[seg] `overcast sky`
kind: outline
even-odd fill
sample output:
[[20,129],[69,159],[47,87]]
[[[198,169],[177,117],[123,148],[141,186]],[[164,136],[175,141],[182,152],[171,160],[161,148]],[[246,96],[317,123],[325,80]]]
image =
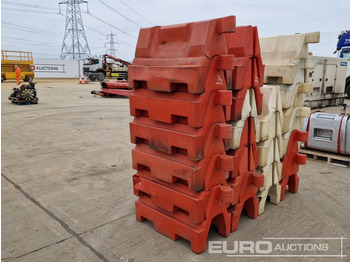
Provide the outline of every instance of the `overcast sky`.
[[[321,0],[221,0],[176,0],[171,1],[161,0],[88,0],[89,14],[86,4],[81,5],[83,21],[87,38],[92,55],[103,55],[109,47],[106,35],[111,33],[116,34],[115,38],[117,51],[116,56],[129,61],[133,59],[139,28],[160,25],[168,25],[217,18],[232,15],[236,16],[237,25],[253,25],[258,27],[260,37],[321,31],[321,43],[308,45],[311,52],[318,56],[332,56],[336,46],[338,34],[343,30],[350,30],[350,0],[335,0],[331,1]],[[51,0],[14,0],[10,1],[1,1],[2,10],[1,15],[1,50],[14,50],[33,51],[34,58],[59,58],[61,51],[65,25],[65,5],[61,5],[61,16],[58,7],[61,1]]]

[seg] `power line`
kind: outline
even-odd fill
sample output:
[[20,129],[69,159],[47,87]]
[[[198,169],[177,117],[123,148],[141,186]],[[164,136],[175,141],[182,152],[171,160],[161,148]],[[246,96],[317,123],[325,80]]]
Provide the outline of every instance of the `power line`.
[[131,22],[137,26],[139,27],[143,27],[137,23],[121,13],[112,7],[101,0],[97,0],[101,3],[106,6],[110,9],[126,19],[127,20]]
[[104,40],[103,41],[105,40],[102,38],[90,38],[89,36],[89,40],[96,41],[102,42],[100,41]]
[[[14,7],[8,7],[2,6],[2,10],[31,13],[48,14],[53,14],[62,16],[64,15],[58,12],[46,11],[47,10],[58,10],[55,8],[47,7],[39,5],[35,5],[6,1],[2,1],[3,4],[7,5],[11,5]],[[31,27],[13,24],[6,22],[2,22],[5,26],[14,29],[25,31],[32,33],[36,33],[55,36],[59,36],[60,34],[48,30],[36,29]],[[54,46],[59,46],[54,44],[46,42],[34,41],[27,40],[25,41],[21,38],[6,38],[5,40],[3,37],[3,41],[21,44],[26,44],[36,46],[41,46],[45,45],[49,47]],[[86,13],[102,23],[106,26],[107,25],[115,29],[121,33],[135,39],[135,36],[117,27],[112,24],[107,22],[91,13],[88,11],[84,13]],[[123,47],[120,48],[134,49],[135,45],[118,39],[118,41]],[[99,31],[93,28],[85,26],[89,29],[101,35],[105,36],[106,34]],[[81,1],[83,0],[69,0],[63,2],[72,2]],[[127,20],[136,24],[133,20]],[[98,47],[99,49],[103,49],[105,47]],[[34,9],[24,9],[26,7]],[[20,9],[20,6],[25,7]],[[3,12],[8,13],[7,11]],[[124,18],[127,16],[123,16]],[[44,10],[37,10],[42,9]]]
[[[60,34],[59,34],[45,30],[39,29],[35,29],[30,27],[22,26],[24,25],[19,26],[11,23],[6,22],[2,22],[2,24],[14,27],[18,27],[13,29],[31,32],[43,34],[48,34],[60,36]],[[107,35],[91,27],[84,25],[84,27],[88,28],[88,29],[100,34],[101,35],[105,36]],[[125,45],[129,47],[134,47],[134,46],[124,41],[120,40],[118,40],[120,43]],[[97,38],[88,38],[91,39],[96,39],[97,41]],[[102,41],[102,38],[98,38],[101,39]],[[90,15],[92,14],[90,13],[89,13]],[[26,29],[28,30],[23,30]]]
[[12,39],[22,41],[23,44],[24,42],[25,44],[29,42],[40,44],[43,45],[43,44],[46,45],[59,46],[59,45],[48,42],[37,41],[31,40],[27,40],[26,38],[25,43],[23,40],[23,38],[12,37],[6,36],[5,35],[5,39]]
[[47,35],[47,34],[60,36],[60,34],[49,31],[39,29],[31,28],[33,27],[28,27],[21,25],[21,26],[14,24],[6,22],[2,22],[2,24],[13,28],[14,29],[25,31],[37,33],[43,34]]
[[143,18],[151,24],[154,25],[154,23],[145,17],[134,9],[132,8],[121,0],[119,0],[120,2],[131,10],[138,15]]
[[93,28],[86,25],[85,24],[85,28],[86,28],[100,34],[104,36],[105,36],[105,34],[101,32],[100,32],[97,30]]
[[122,30],[107,22],[103,20],[89,12],[85,12],[94,18],[105,24],[106,24],[122,33],[127,35],[133,38],[135,37],[131,35],[125,31]]
[[125,45],[125,46],[134,48],[135,46],[121,40],[117,40],[120,41],[118,42]]
[[[11,42],[21,44],[23,45],[23,39],[13,40],[2,39],[2,41],[7,42]],[[43,46],[43,43],[27,42],[26,41],[25,45],[28,46],[34,45],[37,46]],[[56,45],[49,43],[51,44],[44,44],[47,46],[49,45],[53,47],[55,46],[59,46],[61,45]]]
[[[91,30],[101,35],[105,36],[105,34],[93,28],[86,25],[84,25],[87,29]],[[125,45],[129,47],[133,47],[134,49],[134,45],[132,45],[128,43],[121,40],[117,40],[120,41],[118,42]]]
[[46,35],[59,36],[59,34],[51,33],[46,33],[38,31],[28,29],[20,28],[12,26],[4,25],[7,27],[11,28],[11,30],[16,30],[28,32],[33,33]]
[[13,11],[26,12],[37,13],[50,14],[63,15],[59,13],[46,11],[34,10],[23,9],[15,8],[2,7],[1,9],[6,10]]
[[[2,24],[13,29],[23,31],[31,32],[35,33],[48,35],[61,36],[61,34],[56,33],[44,30],[38,29],[36,29],[28,27],[22,25],[20,26],[13,24],[5,22],[2,22]],[[89,40],[98,41],[100,41],[104,38],[93,38],[89,37]],[[105,35],[101,33],[104,37]],[[102,46],[101,48],[103,48]]]
[[[15,8],[2,7],[3,10],[15,11],[24,12],[39,13],[50,14],[54,14],[62,16],[64,16],[60,13],[52,12],[36,10],[32,10]],[[122,33],[128,35],[134,39],[136,38],[132,35],[131,35],[125,31],[122,30],[98,17],[94,15],[90,12],[84,12],[97,20],[98,20],[103,23],[106,24]],[[99,33],[105,36],[105,34],[97,31],[98,30],[92,29],[90,26],[89,29]],[[132,46],[131,45],[125,42],[122,43]],[[121,43],[123,42],[122,41],[120,41]]]
[[49,7],[40,6],[36,5],[27,4],[15,2],[7,1],[3,1],[0,3],[4,4],[13,5],[24,7],[38,8],[41,9],[53,10],[57,10],[57,8]]

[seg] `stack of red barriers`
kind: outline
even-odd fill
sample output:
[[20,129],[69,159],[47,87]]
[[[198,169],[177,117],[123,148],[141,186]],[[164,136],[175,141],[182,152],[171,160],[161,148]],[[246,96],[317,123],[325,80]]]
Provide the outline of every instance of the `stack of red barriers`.
[[[132,152],[133,168],[138,172],[133,176],[134,192],[139,198],[136,202],[136,216],[139,221],[151,220],[156,230],[174,240],[181,237],[191,242],[192,250],[197,253],[205,252],[208,233],[211,226],[216,226],[219,234],[225,237],[237,230],[242,210],[246,209],[248,217],[257,218],[259,210],[258,188],[264,186],[264,176],[256,172],[259,154],[256,138],[256,122],[250,115],[245,121],[239,147],[234,149],[230,146],[233,136],[232,123],[242,119],[244,101],[248,92],[254,91],[254,101],[258,115],[262,110],[262,95],[259,88],[263,85],[263,66],[260,54],[259,40],[256,27],[249,26],[236,28],[234,15],[220,19],[169,26],[159,26],[140,30],[134,61],[129,68],[129,82],[134,91],[130,96],[130,110],[134,120],[130,124],[131,141],[136,145]],[[288,165],[297,165],[303,162],[296,149],[298,144],[288,147],[288,153],[283,160]],[[297,173],[284,172],[283,181],[289,185],[296,184]],[[302,135],[298,133],[293,141],[303,140]],[[293,171],[298,171],[296,166]]]

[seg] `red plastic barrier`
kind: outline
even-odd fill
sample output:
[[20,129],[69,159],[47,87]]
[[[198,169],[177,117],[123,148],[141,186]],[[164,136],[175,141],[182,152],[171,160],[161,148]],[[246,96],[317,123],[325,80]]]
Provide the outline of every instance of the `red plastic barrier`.
[[218,123],[196,130],[192,133],[180,132],[181,126],[177,129],[167,129],[140,123],[130,122],[130,128],[131,142],[137,144],[143,143],[148,145],[151,149],[168,154],[182,154],[187,156],[192,161],[198,161],[212,156],[205,153],[204,149],[206,144],[210,141],[215,153],[219,153],[225,151],[224,140],[230,139],[232,135],[232,126],[227,124],[220,124]]
[[[145,178],[135,175],[133,176],[134,186],[134,193],[138,196],[146,195],[151,198],[152,203],[156,206],[165,210],[171,213],[182,212],[188,214],[190,221],[196,224],[203,223],[206,219],[206,210],[208,206],[213,205],[219,202],[211,203],[207,202],[214,199],[210,194],[218,194],[218,192],[209,191],[195,192],[191,191],[186,187],[180,184],[172,185],[171,188],[166,185],[159,184]],[[233,195],[233,191],[232,187],[228,187],[220,186],[220,201],[228,205],[232,203]]]
[[141,29],[132,66],[129,66],[129,81],[135,92],[130,96],[130,111],[134,119],[130,126],[131,142],[137,144],[132,152],[133,168],[138,172],[133,176],[134,192],[139,198],[136,202],[136,216],[139,221],[146,219],[152,220],[155,229],[174,240],[182,237],[190,241],[194,252],[200,253],[205,251],[208,232],[211,224],[217,225],[220,234],[226,236],[237,229],[242,210],[246,209],[249,217],[255,218],[258,214],[258,199],[256,195],[258,188],[264,185],[264,176],[255,172],[258,162],[258,150],[256,144],[253,118],[248,118],[243,130],[240,149],[227,152],[229,140],[232,136],[232,126],[225,123],[240,119],[245,96],[251,87],[255,90],[256,104],[260,113],[262,105],[262,96],[259,89],[263,82],[263,67],[261,59],[257,29],[251,26],[241,27],[235,33],[235,17],[232,16],[214,20],[176,25]]
[[300,130],[295,130],[291,133],[287,148],[287,154],[281,159],[282,165],[282,172],[280,184],[281,186],[281,201],[284,201],[285,192],[288,185],[288,191],[292,193],[297,193],[299,184],[299,178],[298,173],[299,169],[299,165],[306,165],[306,155],[298,153],[299,149],[299,142],[307,142],[308,138],[308,132],[298,131]]
[[[179,181],[188,185],[190,189],[195,191],[204,190],[209,190],[212,186],[225,183],[225,172],[232,171],[232,157],[226,155],[225,141],[229,139],[232,135],[232,126],[230,125],[217,123],[210,126],[199,129],[191,129],[192,133],[183,130],[187,126],[179,125],[173,126],[173,129],[165,129],[145,124],[141,126],[134,123],[130,123],[131,138],[132,142],[137,144],[133,154],[133,163],[134,169],[141,170],[147,169],[153,177],[172,183]],[[145,118],[138,121],[146,123],[151,121]]]
[[254,47],[253,52],[254,52],[253,56],[255,60],[256,69],[256,73],[253,74],[256,75],[259,77],[256,79],[254,79],[254,80],[259,87],[263,86],[264,82],[264,70],[265,66],[263,63],[261,55],[260,45],[259,41],[258,30],[256,26],[254,27],[253,28],[253,36],[254,40],[253,43]]
[[[209,125],[210,124],[217,122],[223,123],[230,120],[230,110],[232,102],[232,95],[230,91],[225,90],[224,79],[224,75],[222,70],[218,71],[216,70],[218,61],[224,61],[218,57],[215,57],[212,62],[206,86],[206,92],[201,95],[194,95],[181,92],[172,93],[158,92],[154,92],[142,89],[138,89],[134,90],[134,94],[130,96],[130,111],[132,116],[138,117],[140,116],[147,117],[153,120],[166,123],[182,123],[197,128],[203,126],[205,119]],[[223,82],[218,81],[219,77]]]
[[257,165],[258,167],[259,150],[256,144],[255,136],[254,121],[252,117],[249,117],[245,122],[242,132],[240,143],[240,147],[237,149],[228,151],[227,154],[233,156],[233,170],[228,177],[235,178],[249,171],[255,172]]
[[[258,80],[258,86],[262,86],[264,83],[264,66],[262,62],[258,32],[257,27],[249,26],[241,26],[236,28],[236,32],[233,34],[226,34],[226,40],[228,48],[228,53],[234,55],[238,59],[243,59],[247,58],[256,60],[255,61],[257,72],[253,75],[257,78],[251,80],[255,81]],[[241,85],[236,84],[234,89],[238,90],[241,89]]]
[[[258,114],[261,114],[262,108],[262,94],[260,90],[259,79],[257,75],[258,71],[256,63],[256,59],[241,59],[242,63],[247,63],[246,70],[244,64],[242,64],[242,68],[237,67],[233,72],[233,78],[241,78],[244,74],[244,82],[240,83],[238,81],[236,82],[237,86],[233,86],[232,91],[233,100],[231,112],[231,120],[236,121],[241,119],[242,108],[244,101],[246,95],[248,91],[248,89],[253,88],[254,90]],[[242,89],[235,89],[240,88]]]
[[136,75],[137,77],[130,79],[134,89],[142,88],[146,88],[153,91],[172,92],[180,91],[195,94],[199,94],[204,93],[205,82],[208,71],[209,59],[205,58],[200,59],[191,59],[193,63],[197,62],[198,64],[182,66],[144,66],[134,65],[130,67],[131,76]]
[[133,164],[133,168],[138,171],[137,175],[142,177],[148,173],[156,183],[171,183],[166,186],[172,187],[172,184],[181,184],[196,192],[204,190],[204,191],[208,191],[217,184],[226,184],[226,172],[232,171],[233,163],[232,157],[220,154],[217,154],[198,162],[194,162],[190,161],[185,157],[181,155],[173,156],[166,156],[162,153],[149,152],[150,150],[141,145],[137,145],[135,149],[132,152]]
[[224,33],[234,32],[236,21],[235,15],[221,18],[197,22],[166,26],[158,26],[150,28],[143,28],[140,31],[135,54],[135,58],[167,58],[192,57],[206,57],[211,58],[216,55],[227,53],[225,43]]
[[254,219],[258,216],[259,206],[259,201],[256,195],[258,188],[264,186],[264,177],[262,174],[256,173],[256,168],[258,164],[258,150],[256,144],[254,122],[250,116],[246,121],[243,129],[240,148],[227,152],[234,157],[234,168],[229,177],[228,184],[232,186],[235,192],[234,199],[233,205],[227,210],[232,213],[231,232],[237,231],[240,217],[243,209],[246,209],[248,216]]
[[204,93],[206,76],[208,72],[208,65],[212,57],[219,55],[227,55],[227,49],[225,43],[225,33],[235,32],[235,16],[228,17],[200,22],[190,23],[179,25],[156,27],[141,29],[138,40],[133,65],[129,67],[129,80],[133,88],[145,88],[156,91],[171,92],[184,88],[187,93],[198,94]]
[[208,233],[212,223],[216,225],[218,229],[218,233],[226,238],[230,233],[231,214],[226,209],[226,203],[222,201],[222,194],[225,199],[227,194],[221,186],[217,186],[212,188],[210,196],[208,199],[208,205],[205,211],[205,221],[199,224],[191,223],[189,216],[184,212],[171,213],[159,208],[153,204],[151,199],[146,195],[141,195],[135,203],[136,209],[136,219],[141,222],[146,219],[152,221],[155,230],[167,236],[173,240],[176,240],[181,237],[191,242],[192,252],[199,253],[205,252]]
[[235,57],[235,68],[233,71],[232,84],[233,98],[231,117],[232,122],[241,119],[241,112],[243,103],[248,89],[253,88],[254,90],[258,114],[260,114],[262,109],[262,95],[259,87],[263,85],[263,72],[264,68],[261,57],[257,28],[250,26],[246,26],[242,27],[237,27],[235,34],[226,34],[226,40],[229,54],[233,54]]

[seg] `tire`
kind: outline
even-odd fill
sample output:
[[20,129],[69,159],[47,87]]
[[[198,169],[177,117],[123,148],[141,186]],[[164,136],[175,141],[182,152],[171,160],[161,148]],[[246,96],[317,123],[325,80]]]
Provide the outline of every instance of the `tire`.
[[97,77],[98,81],[102,82],[103,80],[104,82],[105,77],[106,76],[102,73],[98,73]]
[[97,80],[96,75],[97,74],[89,74],[88,78],[92,81],[96,81]]
[[128,83],[128,72],[126,72],[125,75],[125,79]]
[[4,80],[4,77],[1,77],[1,82],[4,82],[5,78]]
[[29,76],[27,76],[26,79],[26,81],[31,82],[33,81],[33,77]]
[[346,81],[345,93],[350,100],[350,77],[348,77]]

